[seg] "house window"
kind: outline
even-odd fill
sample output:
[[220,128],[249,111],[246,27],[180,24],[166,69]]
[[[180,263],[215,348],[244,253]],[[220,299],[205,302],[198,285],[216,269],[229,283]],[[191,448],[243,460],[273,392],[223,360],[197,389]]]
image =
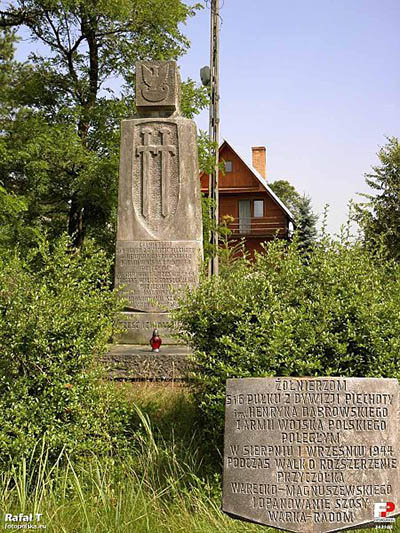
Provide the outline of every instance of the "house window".
[[260,199],[262,200],[254,200],[254,217],[256,218],[260,218],[264,216],[264,200]]
[[250,233],[251,229],[251,200],[239,200],[239,233],[243,234]]
[[232,172],[233,168],[233,164],[231,160],[230,162],[229,160],[224,162],[225,166],[225,171],[226,173],[231,172]]

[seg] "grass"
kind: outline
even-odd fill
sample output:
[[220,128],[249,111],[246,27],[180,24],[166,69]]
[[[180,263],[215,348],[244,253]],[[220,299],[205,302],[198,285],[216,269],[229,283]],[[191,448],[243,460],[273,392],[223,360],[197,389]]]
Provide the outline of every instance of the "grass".
[[276,530],[231,519],[220,511],[220,480],[204,462],[201,442],[195,420],[196,409],[191,396],[183,386],[111,384],[135,404],[141,428],[132,447],[133,452],[123,458],[111,457],[105,459],[92,456],[83,461],[73,463],[64,453],[51,465],[47,456],[46,449],[42,449],[38,459],[26,460],[9,472],[0,476],[0,501],[2,522],[5,512],[15,514],[42,513],[41,523],[47,526],[45,531],[49,533],[224,533],[271,532]]
[[229,533],[259,531],[258,526],[234,521],[220,511],[219,479],[207,481],[202,474],[204,467],[198,433],[193,430],[194,425],[195,407],[189,394],[183,386],[113,384],[134,403],[141,423],[141,430],[137,435],[133,453],[121,459],[89,457],[75,464],[63,452],[54,464],[50,464],[44,448],[39,459],[24,460],[18,467],[0,477],[0,501],[2,520],[5,512],[15,514],[42,513],[41,524],[45,524],[47,533],[131,533],[141,532],[168,533],[173,532],[192,533],[223,532]]
[[[215,501],[205,495],[203,487],[194,485],[190,490],[180,489],[179,478],[171,477],[167,479],[162,487],[151,484],[151,475],[147,478],[147,473],[137,474],[137,466],[133,460],[116,465],[104,463],[93,458],[84,465],[77,466],[70,463],[62,469],[50,480],[46,475],[35,480],[34,484],[30,486],[24,468],[7,479],[6,489],[1,495],[1,505],[5,511],[13,513],[43,513],[42,523],[47,525],[47,531],[56,533],[129,532],[181,532],[196,531],[200,532],[217,531],[244,531],[243,528],[232,529],[229,518],[222,516]],[[173,470],[183,469],[174,465]],[[27,495],[26,488],[31,489]]]

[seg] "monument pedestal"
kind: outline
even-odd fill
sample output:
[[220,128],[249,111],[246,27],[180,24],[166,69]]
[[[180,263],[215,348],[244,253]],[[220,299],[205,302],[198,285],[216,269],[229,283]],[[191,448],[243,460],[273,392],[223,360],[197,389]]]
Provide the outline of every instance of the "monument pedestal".
[[166,312],[162,313],[131,312],[127,311],[120,314],[120,323],[126,330],[117,336],[117,342],[121,344],[144,345],[148,345],[154,329],[158,329],[159,334],[162,339],[162,346],[167,345],[172,345],[181,344],[176,336],[174,336],[175,331],[171,326],[171,314]]
[[147,381],[186,381],[193,366],[189,358],[191,352],[186,346],[168,345],[163,345],[159,353],[152,352],[150,346],[136,345],[115,345],[110,350],[103,358],[102,362],[105,367],[110,378],[118,380]]

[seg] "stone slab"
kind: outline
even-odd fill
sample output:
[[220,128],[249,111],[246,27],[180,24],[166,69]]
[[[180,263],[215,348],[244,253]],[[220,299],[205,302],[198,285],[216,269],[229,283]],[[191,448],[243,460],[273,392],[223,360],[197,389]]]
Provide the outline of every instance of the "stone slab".
[[281,378],[252,378],[227,380],[224,442],[223,511],[233,517],[289,531],[302,533],[329,532],[358,527],[390,525],[400,510],[399,451],[399,387],[396,379],[360,378]]
[[121,146],[119,176],[118,222],[117,241],[148,240],[181,240],[202,241],[202,222],[201,197],[197,153],[197,138],[195,122],[183,117],[169,118],[135,119],[123,120],[121,124]]
[[175,336],[173,326],[171,329],[171,317],[170,313],[156,313],[134,312],[122,312],[119,321],[126,331],[117,336],[116,341],[122,344],[137,344],[148,345],[154,328],[157,328],[162,339],[163,345],[173,344],[180,344],[179,339]]
[[111,347],[108,353],[103,357],[102,361],[108,372],[109,377],[113,379],[172,381],[179,381],[186,380],[192,368],[192,364],[188,358],[191,352],[185,345],[176,345],[162,346],[159,353],[151,352],[151,348],[137,345],[116,345]]

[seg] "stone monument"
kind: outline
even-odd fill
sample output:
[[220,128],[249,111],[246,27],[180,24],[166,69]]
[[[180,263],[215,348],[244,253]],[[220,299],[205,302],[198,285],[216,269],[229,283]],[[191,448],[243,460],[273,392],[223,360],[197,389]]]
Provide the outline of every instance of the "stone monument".
[[400,511],[399,444],[399,387],[396,379],[362,378],[304,378],[259,378],[233,379],[227,380],[224,456],[223,511],[236,518],[299,533],[329,532],[370,525],[381,528],[389,528]]
[[184,288],[197,285],[202,255],[202,216],[195,122],[179,115],[180,78],[176,63],[172,61],[155,61],[136,63],[136,102],[138,114],[135,118],[122,121],[119,181],[118,222],[115,275],[115,287],[123,286],[123,296],[129,301],[121,321],[128,331],[119,338],[121,343],[148,344],[153,330],[157,327],[164,344],[174,343],[167,326],[170,320],[170,311],[176,307],[179,294]]

